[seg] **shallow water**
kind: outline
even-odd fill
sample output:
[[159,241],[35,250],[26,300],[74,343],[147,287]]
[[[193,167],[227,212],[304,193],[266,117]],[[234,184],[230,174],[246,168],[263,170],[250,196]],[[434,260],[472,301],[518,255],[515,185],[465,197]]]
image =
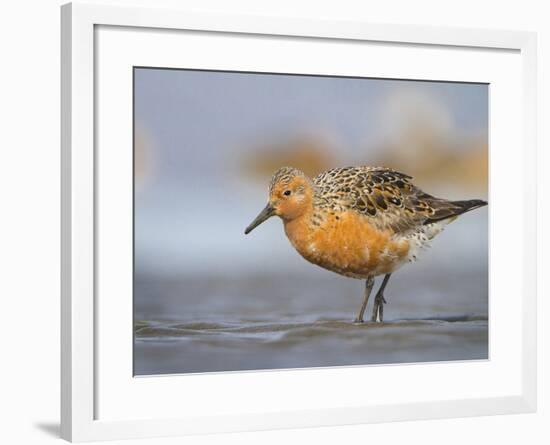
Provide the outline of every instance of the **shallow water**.
[[209,322],[170,323],[164,322],[139,322],[136,327],[136,353],[139,358],[147,356],[152,358],[146,361],[137,360],[135,374],[153,374],[286,368],[315,367],[391,363],[475,359],[487,359],[487,320],[480,317],[462,316],[444,319],[404,320],[395,320],[381,324],[366,323],[359,325],[343,319],[322,319],[311,322],[298,322],[276,323],[254,320],[219,323]]
[[[299,274],[270,274],[241,277],[217,275],[169,278],[136,274],[134,373],[143,375],[356,365],[488,359],[488,321],[487,270],[481,265],[462,266],[460,270],[451,264],[439,263],[436,270],[428,261],[424,267],[413,266],[392,277],[386,291],[385,322],[381,324],[370,323],[354,324],[353,320],[361,303],[364,283],[312,268],[306,269]],[[364,317],[369,320],[372,305],[372,297]]]

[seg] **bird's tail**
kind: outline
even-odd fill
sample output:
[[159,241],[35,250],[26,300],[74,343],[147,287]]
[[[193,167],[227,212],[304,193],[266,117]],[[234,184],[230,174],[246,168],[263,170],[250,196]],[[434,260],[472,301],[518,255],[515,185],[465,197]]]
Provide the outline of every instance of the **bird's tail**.
[[456,214],[458,215],[483,207],[489,204],[488,203],[488,202],[483,200],[477,199],[471,199],[473,200],[453,201],[452,203],[460,208],[460,211]]
[[486,201],[478,199],[471,199],[473,200],[450,201],[439,200],[438,204],[433,206],[435,211],[433,215],[424,222],[424,224],[430,224],[448,219],[453,219],[465,213],[487,205]]

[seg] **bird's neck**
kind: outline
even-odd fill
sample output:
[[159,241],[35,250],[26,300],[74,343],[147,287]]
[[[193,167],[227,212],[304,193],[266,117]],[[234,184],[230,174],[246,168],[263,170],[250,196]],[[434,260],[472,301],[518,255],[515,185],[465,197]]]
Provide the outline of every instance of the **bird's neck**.
[[288,220],[284,220],[284,226],[285,232],[292,245],[298,250],[300,251],[303,244],[308,244],[311,232],[311,220],[313,213],[313,206],[311,205],[298,217]]

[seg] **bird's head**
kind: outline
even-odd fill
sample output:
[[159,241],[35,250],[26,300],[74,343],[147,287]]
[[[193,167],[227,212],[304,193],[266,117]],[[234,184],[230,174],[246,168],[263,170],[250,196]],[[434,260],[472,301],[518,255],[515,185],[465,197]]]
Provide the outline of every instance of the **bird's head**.
[[274,173],[269,186],[269,199],[267,205],[246,229],[245,234],[250,233],[253,229],[272,216],[279,216],[285,221],[290,221],[303,215],[312,206],[313,198],[313,183],[304,173],[297,169],[290,167],[282,167]]

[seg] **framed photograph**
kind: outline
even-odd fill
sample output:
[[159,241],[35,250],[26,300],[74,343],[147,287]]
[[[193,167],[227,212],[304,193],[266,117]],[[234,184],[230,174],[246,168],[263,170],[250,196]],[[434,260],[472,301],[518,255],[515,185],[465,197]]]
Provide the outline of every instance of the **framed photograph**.
[[62,7],[62,437],[72,441],[100,440],[526,412],[536,410],[536,246],[535,35],[531,33],[198,13],[189,11],[72,3]]

